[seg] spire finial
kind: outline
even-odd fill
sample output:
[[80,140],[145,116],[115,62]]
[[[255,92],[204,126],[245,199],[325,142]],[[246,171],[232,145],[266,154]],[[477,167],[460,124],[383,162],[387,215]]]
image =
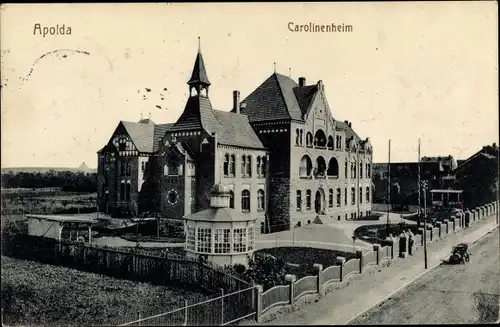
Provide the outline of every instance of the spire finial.
[[289,68],[289,76],[291,79],[291,68]]
[[198,50],[200,53],[201,49],[201,39],[198,35]]
[[276,62],[274,62],[274,73],[276,73]]

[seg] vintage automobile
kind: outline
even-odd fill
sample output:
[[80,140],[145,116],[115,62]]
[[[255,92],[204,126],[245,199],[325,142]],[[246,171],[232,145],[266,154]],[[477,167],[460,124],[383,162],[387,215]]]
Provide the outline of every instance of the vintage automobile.
[[458,244],[452,248],[452,253],[449,259],[449,263],[452,264],[465,264],[465,263],[470,261],[470,255],[471,255],[468,250],[468,245],[464,243],[459,243],[461,244]]

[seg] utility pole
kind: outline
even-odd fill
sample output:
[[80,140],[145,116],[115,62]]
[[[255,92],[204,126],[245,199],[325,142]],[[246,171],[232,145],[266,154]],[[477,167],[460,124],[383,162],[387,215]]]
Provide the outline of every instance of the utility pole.
[[428,185],[426,180],[425,179],[422,183],[423,194],[424,200],[423,198],[424,204],[424,214],[423,212],[424,218],[424,257],[425,269],[429,268],[428,267],[427,254],[427,230],[426,219],[427,215],[426,206],[426,192]]
[[499,224],[499,220],[500,200],[500,146],[497,146],[497,157],[496,155],[497,163],[497,193],[497,200],[496,221],[497,225]]
[[418,140],[418,187],[418,227],[420,227],[422,215],[421,212],[421,191],[420,187],[421,183],[421,176],[420,157],[420,137]]
[[387,189],[387,209],[386,230],[386,236],[389,236],[390,226],[390,220],[389,215],[390,217],[391,203],[391,184],[390,163],[391,145],[391,141],[389,138],[388,157],[388,168]]

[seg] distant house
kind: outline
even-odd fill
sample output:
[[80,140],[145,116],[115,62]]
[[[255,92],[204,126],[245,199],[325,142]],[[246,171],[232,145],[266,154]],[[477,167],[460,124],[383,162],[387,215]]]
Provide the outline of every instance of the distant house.
[[495,200],[496,198],[498,175],[499,177],[498,164],[498,147],[494,142],[493,145],[484,147],[459,165],[456,171],[457,182],[464,191],[463,196],[464,206],[469,208],[481,205]]

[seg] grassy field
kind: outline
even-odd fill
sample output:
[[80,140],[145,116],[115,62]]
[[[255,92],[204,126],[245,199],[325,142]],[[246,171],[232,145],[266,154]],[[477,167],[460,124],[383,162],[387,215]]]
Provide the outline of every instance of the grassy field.
[[116,279],[96,274],[83,272],[62,267],[47,265],[29,261],[18,260],[2,256],[1,261],[2,266],[1,277],[3,323],[7,325],[62,325],[66,326],[95,325],[116,325],[136,319],[139,311],[144,317],[178,308],[183,306],[186,299],[190,304],[202,301],[213,296],[186,290]]

